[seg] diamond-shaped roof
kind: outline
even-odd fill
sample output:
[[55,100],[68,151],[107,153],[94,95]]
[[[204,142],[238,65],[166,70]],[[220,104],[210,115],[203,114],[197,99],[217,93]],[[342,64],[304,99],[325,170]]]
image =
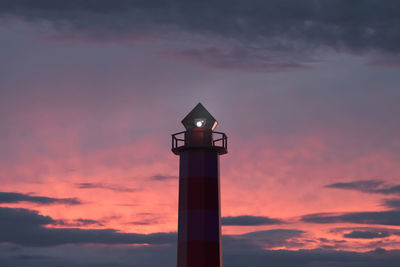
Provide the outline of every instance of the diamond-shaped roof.
[[199,119],[204,119],[205,121],[205,128],[209,128],[213,130],[216,126],[217,125],[217,121],[215,119],[207,110],[201,103],[198,103],[189,113],[182,121],[182,124],[186,127],[184,128],[189,129],[195,127],[195,121]]

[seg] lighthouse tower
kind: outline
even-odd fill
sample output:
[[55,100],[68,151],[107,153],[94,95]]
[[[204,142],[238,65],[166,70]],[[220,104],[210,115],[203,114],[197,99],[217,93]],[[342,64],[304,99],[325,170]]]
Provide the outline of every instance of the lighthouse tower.
[[180,132],[172,135],[172,152],[180,157],[179,180],[179,204],[178,227],[178,267],[222,267],[221,240],[220,192],[219,169],[219,155],[227,154],[227,137],[224,133],[213,131],[218,123],[200,102],[182,121],[186,131]]

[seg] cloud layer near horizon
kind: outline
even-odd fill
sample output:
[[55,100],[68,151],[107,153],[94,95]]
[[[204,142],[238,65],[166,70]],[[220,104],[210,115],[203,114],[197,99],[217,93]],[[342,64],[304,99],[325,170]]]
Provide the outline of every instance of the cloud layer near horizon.
[[[177,243],[176,233],[155,233],[146,235],[133,233],[120,233],[113,229],[90,229],[68,228],[53,228],[50,226],[65,226],[51,217],[40,215],[37,211],[19,208],[8,208],[0,207],[0,243],[9,243],[17,245],[30,246],[53,246],[71,244],[106,244],[110,245],[117,244],[121,244],[158,245],[167,244],[171,245]],[[291,243],[290,239],[302,235],[304,231],[289,229],[275,229],[248,233],[241,235],[226,235],[227,242],[239,243],[246,243],[253,246],[270,247],[268,248],[280,247]],[[82,219],[77,222],[85,223],[90,225],[95,222]]]
[[[170,255],[175,255],[176,249],[176,233],[160,233],[148,235],[125,233],[118,233],[112,230],[85,230],[73,228],[46,228],[45,226],[56,222],[48,216],[43,216],[34,211],[23,209],[0,208],[0,243],[7,242],[0,245],[0,255],[6,267],[16,266],[22,262],[31,266],[66,266],[70,265],[79,266],[127,266],[134,261],[136,265],[144,264],[148,266],[156,266],[161,258],[166,266],[173,266],[176,259]],[[296,239],[306,233],[304,231],[289,229],[275,229],[253,232],[241,235],[227,235],[223,237],[225,265],[230,266],[243,266],[247,264],[254,266],[264,266],[267,262],[272,266],[293,266],[294,262],[299,266],[308,266],[317,260],[321,264],[329,264],[333,261],[348,266],[359,266],[360,262],[364,266],[378,266],[383,263],[387,266],[395,266],[400,256],[398,251],[387,251],[383,249],[362,253],[327,250],[307,250],[291,251],[285,250],[269,251],[263,249],[285,246],[302,246]],[[384,233],[375,235],[370,231],[354,231],[347,235],[348,238],[380,238],[390,236]],[[150,244],[146,246],[127,247],[120,244]],[[92,244],[103,244],[108,246],[80,246],[87,243]],[[63,250],[71,252],[68,257],[59,251]],[[17,230],[18,234],[11,235],[7,232]],[[34,238],[37,234],[41,238]]]

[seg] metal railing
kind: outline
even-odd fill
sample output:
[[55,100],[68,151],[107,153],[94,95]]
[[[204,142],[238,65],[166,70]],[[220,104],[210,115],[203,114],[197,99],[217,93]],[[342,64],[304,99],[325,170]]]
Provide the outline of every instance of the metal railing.
[[[212,146],[215,147],[219,147],[224,149],[227,150],[227,137],[226,133],[213,131],[213,133],[212,131],[213,137]],[[175,149],[179,147],[183,147],[185,144],[185,135],[184,135],[186,131],[182,131],[174,134],[172,134],[172,149]]]
[[[213,137],[213,146],[216,146],[224,148],[226,151],[227,149],[227,137],[225,133],[221,132],[212,131]],[[214,134],[218,136],[220,137],[214,140]],[[218,145],[219,142],[222,145]]]
[[[184,146],[185,141],[184,137],[184,133],[187,131],[183,131],[181,132],[177,132],[179,133],[172,134],[172,149],[178,148],[179,147]],[[181,136],[179,135],[183,135],[183,138],[177,138],[179,137]],[[183,142],[182,146],[181,144],[180,146],[180,142]]]

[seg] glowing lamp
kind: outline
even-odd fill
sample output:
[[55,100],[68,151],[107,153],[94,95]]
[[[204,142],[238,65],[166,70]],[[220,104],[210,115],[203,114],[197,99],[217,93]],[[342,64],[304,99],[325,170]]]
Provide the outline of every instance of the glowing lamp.
[[205,120],[203,119],[197,119],[195,123],[196,127],[203,127],[205,124]]

